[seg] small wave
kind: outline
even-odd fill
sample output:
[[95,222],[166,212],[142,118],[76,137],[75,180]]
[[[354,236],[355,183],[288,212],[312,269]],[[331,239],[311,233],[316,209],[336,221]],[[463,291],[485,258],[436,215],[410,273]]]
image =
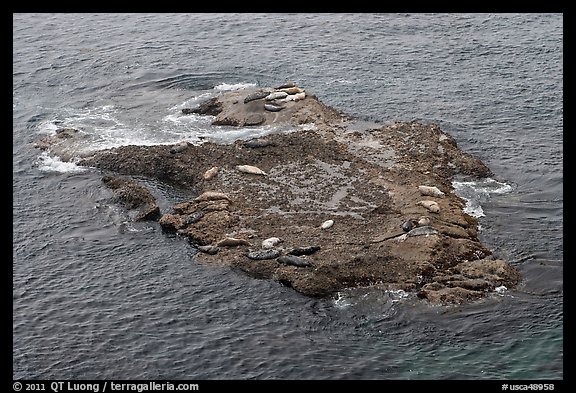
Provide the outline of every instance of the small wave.
[[213,90],[222,91],[230,91],[253,87],[258,86],[254,83],[236,83],[234,84],[223,83],[216,85]]
[[377,288],[364,287],[366,288],[353,288],[346,290],[337,292],[335,297],[333,300],[333,305],[339,309],[345,309],[351,306],[365,308],[375,307],[379,308],[386,304],[388,308],[394,304],[409,297],[409,293],[403,290],[384,290]]
[[44,151],[38,158],[38,167],[41,171],[46,172],[69,173],[73,173],[84,172],[86,168],[79,166],[72,162],[64,162],[57,156],[50,156]]
[[485,216],[482,206],[490,197],[491,194],[504,194],[512,191],[512,186],[506,183],[490,178],[486,178],[478,181],[453,181],[452,184],[457,195],[465,200],[466,204],[463,210],[466,213],[474,217],[479,218]]

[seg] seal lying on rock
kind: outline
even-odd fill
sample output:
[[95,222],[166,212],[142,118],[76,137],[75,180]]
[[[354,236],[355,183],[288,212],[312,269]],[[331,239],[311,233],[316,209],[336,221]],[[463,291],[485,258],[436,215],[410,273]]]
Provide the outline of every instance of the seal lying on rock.
[[219,168],[218,166],[214,166],[206,171],[203,175],[203,178],[206,180],[210,180],[212,179],[218,174]]
[[282,242],[282,239],[281,239],[277,237],[270,237],[272,238],[268,238],[262,241],[262,245],[261,245],[263,249],[270,249],[274,247],[278,244]]
[[259,90],[257,91],[252,93],[248,95],[244,98],[244,102],[245,104],[249,102],[267,97],[270,93],[270,91],[268,90]]
[[249,165],[238,165],[237,164],[236,169],[242,172],[250,174],[262,175],[266,175],[266,172],[257,167]]
[[320,250],[321,246],[309,246],[307,247],[299,247],[295,248],[288,252],[289,255],[293,255],[297,256],[304,255],[310,255]]
[[428,186],[420,185],[419,188],[421,195],[426,196],[444,197],[445,193],[441,191],[436,187],[434,186]]
[[265,110],[272,112],[277,112],[285,108],[282,106],[271,104],[265,104],[264,107]]
[[260,260],[273,259],[278,258],[281,254],[279,250],[273,249],[269,249],[265,250],[260,250],[248,252],[246,255],[249,258],[255,260]]
[[219,247],[210,245],[205,245],[207,246],[200,246],[196,247],[198,250],[202,252],[210,255],[214,255],[218,253],[220,249]]
[[210,191],[208,191],[203,193],[199,196],[194,199],[195,202],[209,201],[220,200],[224,199],[230,202],[232,202],[228,195],[224,194],[225,193]]
[[312,264],[310,261],[303,258],[298,257],[296,256],[289,255],[285,256],[282,256],[277,259],[277,261],[283,264],[295,266],[300,267],[305,267],[312,266]]
[[232,247],[244,245],[249,246],[251,246],[251,243],[244,239],[241,239],[228,237],[218,242],[216,245],[222,247]]

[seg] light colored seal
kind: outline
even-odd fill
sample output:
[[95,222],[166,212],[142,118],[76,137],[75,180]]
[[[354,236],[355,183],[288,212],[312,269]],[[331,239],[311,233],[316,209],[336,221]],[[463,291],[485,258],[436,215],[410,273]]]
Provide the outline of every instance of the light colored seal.
[[312,264],[309,260],[295,256],[291,255],[285,255],[287,256],[282,256],[277,259],[277,261],[283,264],[290,265],[298,267],[305,267],[312,266]]
[[206,180],[210,180],[216,176],[218,174],[219,168],[218,166],[214,166],[206,171],[203,175],[203,178]]
[[292,81],[288,81],[275,88],[277,90],[287,88],[295,87],[296,85],[296,83]]
[[241,172],[251,174],[262,175],[266,175],[266,172],[257,167],[249,165],[239,165],[235,168]]
[[218,253],[220,249],[221,248],[211,245],[208,245],[204,246],[198,246],[197,249],[202,252],[210,255],[214,255]]
[[422,200],[424,201],[419,201],[417,204],[422,206],[426,208],[428,210],[433,213],[438,213],[440,212],[440,208],[437,202],[429,200]]
[[263,240],[261,245],[263,249],[270,249],[274,247],[283,241],[283,240],[277,237],[272,237],[264,240]]
[[286,97],[290,94],[284,91],[276,91],[269,94],[269,95],[265,97],[265,100],[270,101],[277,99],[287,98]]
[[426,226],[430,225],[431,221],[429,217],[425,216],[421,216],[418,221],[418,226]]
[[231,237],[227,237],[217,243],[216,246],[225,247],[231,247],[244,245],[249,246],[251,246],[251,243],[244,239],[233,238]]
[[171,154],[175,154],[183,151],[188,147],[189,143],[186,141],[182,141],[174,145],[170,148],[170,152]]
[[293,95],[304,92],[304,90],[298,87],[294,86],[292,87],[277,89],[283,92],[285,92],[289,95]]
[[325,220],[321,225],[321,229],[327,229],[333,226],[334,222],[333,220]]
[[195,202],[212,201],[225,199],[224,200],[231,202],[233,201],[226,194],[219,192],[211,191],[207,191],[205,192],[194,199]]
[[421,194],[421,195],[426,196],[443,197],[445,196],[444,192],[443,192],[436,187],[434,186],[429,186],[421,185],[418,187]]

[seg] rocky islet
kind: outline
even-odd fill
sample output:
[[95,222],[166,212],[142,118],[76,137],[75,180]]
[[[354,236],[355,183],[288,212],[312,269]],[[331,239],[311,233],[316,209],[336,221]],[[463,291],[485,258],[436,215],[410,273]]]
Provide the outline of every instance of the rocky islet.
[[[105,183],[119,194],[128,208],[154,209],[153,213],[139,215],[159,222],[163,229],[187,238],[198,250],[197,261],[235,267],[256,278],[277,280],[308,296],[326,296],[344,288],[370,285],[413,292],[433,303],[461,303],[480,298],[502,287],[513,288],[521,281],[520,273],[510,264],[496,257],[477,239],[477,220],[463,212],[464,201],[452,192],[451,180],[458,174],[479,178],[490,176],[491,172],[481,161],[460,150],[453,139],[436,125],[406,122],[360,128],[356,127],[353,118],[324,104],[291,82],[271,89],[251,88],[224,93],[183,112],[214,116],[213,125],[256,126],[282,123],[293,126],[295,130],[226,145],[207,142],[197,146],[184,142],[170,146],[125,146],[96,152],[80,160],[78,164],[112,171],[115,176],[107,175]],[[163,214],[132,176],[146,176],[196,193],[197,197],[177,204]],[[39,141],[36,146],[54,153],[77,135],[71,128]],[[127,190],[138,190],[137,204],[126,201],[135,192]],[[312,130],[296,128],[305,123],[314,124]],[[267,110],[266,104],[283,108],[276,111]]]

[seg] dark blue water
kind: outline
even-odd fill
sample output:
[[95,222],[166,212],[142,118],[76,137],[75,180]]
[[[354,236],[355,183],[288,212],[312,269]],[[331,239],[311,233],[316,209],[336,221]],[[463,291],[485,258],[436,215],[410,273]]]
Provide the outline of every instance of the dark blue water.
[[[563,15],[553,14],[13,14],[13,379],[563,379]],[[80,128],[86,140],[70,154],[126,144],[172,143],[184,139],[197,143],[200,135],[224,142],[249,135],[250,131],[212,127],[206,119],[180,116],[181,109],[218,92],[248,85],[270,86],[292,79],[327,104],[365,120],[436,122],[456,139],[460,147],[480,158],[493,170],[499,189],[484,189],[476,183],[476,203],[482,208],[480,239],[499,256],[513,262],[525,276],[519,287],[467,306],[429,306],[409,293],[392,293],[370,288],[345,291],[330,299],[309,299],[273,281],[255,280],[229,268],[198,263],[186,240],[164,234],[156,223],[133,223],[128,212],[111,202],[111,193],[101,184],[102,173],[43,155],[31,144],[61,126]],[[143,178],[165,209],[189,195]]]

